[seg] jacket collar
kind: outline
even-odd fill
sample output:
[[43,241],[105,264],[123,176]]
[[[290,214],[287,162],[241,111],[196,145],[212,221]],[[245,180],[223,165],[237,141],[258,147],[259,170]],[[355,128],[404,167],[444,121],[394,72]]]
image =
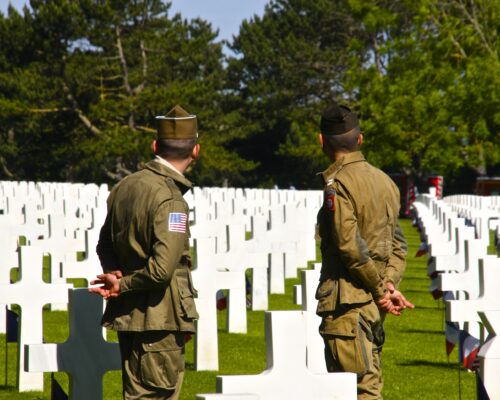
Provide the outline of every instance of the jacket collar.
[[193,184],[181,174],[165,165],[155,160],[152,160],[145,165],[145,168],[165,177],[170,178],[174,181],[179,188],[183,194],[192,188]]
[[355,152],[348,153],[336,161],[332,164],[324,171],[319,173],[318,175],[321,175],[325,184],[329,184],[329,181],[333,181],[337,173],[345,166],[352,163],[367,161],[363,155],[359,150]]

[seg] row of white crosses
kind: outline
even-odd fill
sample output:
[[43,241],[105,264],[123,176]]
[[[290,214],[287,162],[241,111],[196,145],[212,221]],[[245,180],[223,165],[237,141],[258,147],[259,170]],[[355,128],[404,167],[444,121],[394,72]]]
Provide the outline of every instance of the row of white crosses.
[[356,379],[355,373],[327,373],[324,358],[324,343],[318,332],[320,318],[315,314],[316,306],[315,293],[320,272],[320,264],[314,264],[314,268],[301,271],[302,285],[298,285],[300,292],[299,298],[302,305],[302,311],[276,311],[266,312],[265,319],[267,358],[267,367],[263,373],[257,375],[217,376],[216,394],[201,394],[197,395],[197,400],[221,400],[225,399],[242,400],[302,399],[307,398],[322,399],[353,400],[357,398]]
[[[21,246],[19,252],[19,264],[21,271],[21,279],[14,284],[0,285],[0,302],[18,304],[21,309],[18,340],[18,366],[17,386],[19,391],[43,391],[43,372],[66,371],[70,376],[70,398],[75,399],[102,398],[102,377],[106,371],[120,369],[119,345],[105,342],[105,329],[99,327],[103,309],[102,298],[88,293],[87,289],[72,289],[71,285],[58,283],[46,283],[42,281],[43,250],[34,246]],[[61,303],[69,301],[69,339],[63,344],[44,344],[42,311],[44,304],[55,302]]]
[[[32,345],[43,345],[42,309],[45,304],[51,304],[53,308],[66,308],[68,301],[68,289],[72,293],[72,286],[66,283],[67,278],[83,278],[87,280],[93,279],[101,270],[95,256],[96,239],[106,211],[105,204],[108,193],[107,187],[94,185],[18,182],[0,182],[0,230],[1,234],[0,247],[0,314],[2,332],[5,332],[5,305],[17,304],[21,310],[18,339],[18,356],[17,387],[19,391],[43,390],[43,373],[37,371],[65,370],[71,373],[66,364],[60,364],[58,369],[53,369],[48,365],[44,368],[39,365],[33,369],[29,366],[31,358],[24,350]],[[51,260],[50,284],[42,280],[44,256],[48,255]],[[93,344],[95,340],[81,327],[69,335],[76,335]],[[88,323],[84,312],[70,314],[70,320],[77,318],[82,327]],[[95,307],[88,308],[94,312],[93,324],[101,319],[103,306],[102,299],[100,309],[96,314]],[[14,283],[9,282],[12,268],[18,268],[18,281]],[[94,366],[75,363],[85,376],[85,369],[100,368]],[[77,251],[85,251],[85,260],[76,263]],[[83,378],[83,387],[96,385],[100,383]],[[25,245],[19,246],[20,237],[24,237]],[[58,362],[64,350],[56,353]],[[99,357],[99,349],[94,356]],[[101,331],[101,340],[105,340]],[[73,263],[65,265],[68,260]]]
[[[196,260],[193,272],[194,285],[198,291],[197,306],[200,316],[197,326],[195,349],[195,369],[200,370],[218,370],[218,358],[216,294],[221,289],[228,290],[228,332],[246,333],[246,308],[245,275],[246,269],[252,269],[252,310],[265,310],[268,306],[268,293],[284,293],[284,277],[295,277],[299,267],[306,267],[308,261],[316,258],[314,235],[315,217],[321,197],[321,192],[213,188],[195,189],[187,200],[194,209],[191,231]],[[252,238],[246,239],[247,232],[251,234]]]
[[[95,377],[85,373],[85,368],[71,369],[67,360],[78,356],[82,346],[79,332],[85,333],[84,328],[71,328],[70,338],[65,346],[42,345],[42,330],[40,314],[43,304],[64,306],[68,300],[66,278],[79,278],[90,280],[101,271],[94,251],[100,227],[105,216],[105,201],[107,190],[98,190],[96,195],[82,196],[83,191],[95,193],[95,187],[50,184],[16,183],[9,182],[2,186],[2,232],[12,232],[9,250],[0,255],[0,266],[5,265],[0,283],[0,303],[20,305],[22,310],[19,350],[20,362],[18,385],[19,391],[43,389],[43,376],[38,371],[66,370],[72,375],[71,392],[76,393],[84,385],[101,388],[101,383],[89,384]],[[228,327],[230,332],[246,332],[245,268],[251,267],[253,274],[253,309],[266,309],[268,290],[284,291],[284,276],[295,276],[298,266],[307,266],[307,260],[315,258],[314,221],[320,198],[318,192],[248,190],[244,195],[231,196],[231,191],[217,189],[205,190],[218,201],[210,204],[214,210],[208,219],[197,217],[193,226],[197,261],[193,275],[199,294],[197,302],[201,317],[199,322],[196,349],[196,369],[218,369],[218,360],[215,293],[220,289],[230,289]],[[51,283],[47,284],[41,279],[43,254],[51,254]],[[20,268],[21,281],[9,284],[10,268]],[[194,201],[195,214],[203,215],[206,203]],[[19,236],[25,236],[27,245],[18,250],[20,262],[16,262]],[[83,316],[93,323],[99,320],[102,310],[94,308],[92,318]],[[104,341],[102,332],[97,335],[86,335],[91,343]],[[76,251],[85,250],[86,258],[76,263]],[[248,231],[252,232],[252,239],[244,240]],[[24,349],[29,343],[28,352],[25,360]],[[88,200],[78,203],[78,196]],[[74,316],[70,308],[70,321]],[[92,393],[91,398],[100,397]],[[40,323],[31,324],[32,320]]]
[[[423,228],[433,262],[429,266],[429,273],[438,272],[434,288],[455,293],[455,300],[446,300],[446,317],[448,321],[457,323],[483,343],[479,353],[481,378],[490,398],[500,398],[500,338],[500,305],[497,300],[500,289],[500,258],[495,255],[488,255],[487,249],[490,244],[490,230],[497,230],[500,217],[500,197],[461,196],[449,196],[442,201],[424,194],[414,204]],[[490,335],[486,338],[485,329]]]

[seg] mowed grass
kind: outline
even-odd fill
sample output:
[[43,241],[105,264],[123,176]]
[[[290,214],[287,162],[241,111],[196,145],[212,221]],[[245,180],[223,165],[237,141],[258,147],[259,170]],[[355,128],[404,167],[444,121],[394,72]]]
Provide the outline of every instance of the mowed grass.
[[[388,316],[386,320],[386,341],[382,355],[384,379],[384,400],[409,399],[430,400],[458,399],[467,400],[476,398],[475,385],[475,375],[458,368],[458,356],[456,348],[448,360],[445,349],[444,322],[444,308],[441,301],[434,300],[428,292],[429,280],[426,273],[426,257],[418,258],[413,257],[419,245],[419,236],[409,220],[401,220],[409,245],[408,265],[401,289],[416,306],[415,310],[407,310],[402,317]],[[226,311],[219,311],[219,371],[194,371],[194,339],[186,345],[186,370],[181,399],[194,399],[197,393],[215,393],[216,375],[247,374],[259,374],[266,368],[266,347],[264,333],[264,312],[247,312],[248,334],[230,334],[226,332]],[[45,373],[45,392],[18,393],[15,388],[17,344],[8,343],[8,381],[5,385],[5,336],[0,334],[0,399],[50,399],[50,373]],[[44,337],[46,342],[64,342],[68,334],[68,318],[66,312],[50,312],[47,307],[44,311]],[[301,309],[293,303],[293,285],[298,284],[300,279],[287,279],[285,295],[270,295],[269,310]],[[121,399],[121,373],[117,371],[107,372],[104,378],[104,400]],[[69,377],[64,373],[55,373],[56,378],[67,393]],[[116,341],[116,335],[110,331],[107,340]]]

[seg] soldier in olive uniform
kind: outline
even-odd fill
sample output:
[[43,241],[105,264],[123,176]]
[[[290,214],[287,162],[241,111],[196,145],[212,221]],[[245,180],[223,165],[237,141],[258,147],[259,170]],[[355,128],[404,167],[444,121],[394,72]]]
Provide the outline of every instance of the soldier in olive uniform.
[[318,302],[317,312],[322,318],[320,331],[325,343],[325,358],[328,372],[352,372],[358,375],[358,399],[381,399],[382,381],[380,366],[380,353],[384,341],[383,320],[387,312],[397,315],[406,307],[413,307],[397,289],[405,268],[406,242],[398,222],[400,202],[398,189],[394,183],[385,173],[369,164],[359,150],[363,140],[356,115],[346,107],[333,103],[322,114],[320,140],[323,151],[333,163],[321,174],[324,182],[324,203],[318,214],[318,232],[321,239],[322,266],[319,286],[316,295]]
[[194,300],[194,292],[190,271],[189,246],[189,208],[182,195],[193,186],[182,174],[190,163],[199,156],[199,146],[197,142],[197,118],[176,105],[166,116],[157,117],[158,125],[157,137],[153,144],[155,159],[146,164],[144,169],[125,178],[114,187],[108,198],[108,213],[100,234],[97,250],[104,273],[91,283],[101,285],[88,289],[108,299],[102,325],[117,331],[122,359],[123,395],[125,399],[178,399],[184,373],[184,337],[186,333],[194,333],[194,320],[198,318]]

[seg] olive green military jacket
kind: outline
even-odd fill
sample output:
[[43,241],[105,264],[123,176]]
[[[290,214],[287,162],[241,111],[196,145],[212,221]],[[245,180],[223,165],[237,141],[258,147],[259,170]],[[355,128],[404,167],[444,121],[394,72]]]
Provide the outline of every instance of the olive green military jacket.
[[151,161],[141,170],[121,180],[112,190],[108,199],[108,213],[100,234],[97,250],[104,273],[119,269],[124,274],[120,282],[120,296],[108,300],[103,319],[103,325],[119,331],[134,331],[161,330],[194,332],[194,319],[198,318],[194,302],[194,291],[189,266],[189,208],[182,195],[192,186],[190,182],[179,173],[156,161]]
[[398,222],[400,203],[398,188],[390,177],[367,162],[361,152],[352,152],[338,160],[321,174],[325,183],[324,192],[324,203],[318,214],[318,227],[321,240],[322,265],[320,282],[316,295],[318,302],[317,313],[322,316],[331,314],[341,305],[352,305],[366,303],[385,295],[388,280],[398,286],[405,267],[406,243]]

